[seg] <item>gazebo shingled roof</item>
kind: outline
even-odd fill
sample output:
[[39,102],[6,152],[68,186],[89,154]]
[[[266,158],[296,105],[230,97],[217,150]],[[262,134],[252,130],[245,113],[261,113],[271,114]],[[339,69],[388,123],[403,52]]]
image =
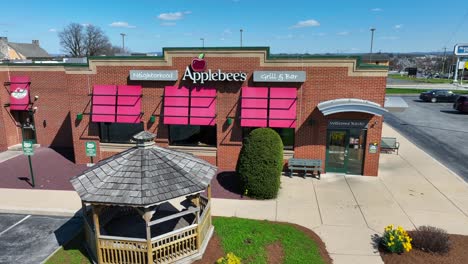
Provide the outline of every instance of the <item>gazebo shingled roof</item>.
[[137,146],[103,160],[70,180],[83,202],[136,206],[148,206],[179,197],[204,191],[216,173],[217,168],[207,162],[189,154],[156,146],[153,140],[155,135],[144,130],[133,137],[138,142]]

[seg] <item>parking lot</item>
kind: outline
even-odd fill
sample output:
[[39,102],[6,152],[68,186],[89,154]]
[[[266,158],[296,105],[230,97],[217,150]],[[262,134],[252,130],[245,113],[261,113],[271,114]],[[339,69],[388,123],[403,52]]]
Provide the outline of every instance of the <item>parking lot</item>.
[[0,214],[0,263],[7,263],[36,264],[41,263],[61,245],[70,239],[73,235],[77,233],[81,226],[81,220],[77,218],[56,217],[46,216],[7,214]]
[[410,107],[401,113],[391,113],[385,115],[385,122],[393,127],[405,136],[411,141],[427,152],[437,160],[468,181],[468,114],[463,114],[458,112],[452,108],[453,103],[428,103],[420,101],[418,96],[402,96]]

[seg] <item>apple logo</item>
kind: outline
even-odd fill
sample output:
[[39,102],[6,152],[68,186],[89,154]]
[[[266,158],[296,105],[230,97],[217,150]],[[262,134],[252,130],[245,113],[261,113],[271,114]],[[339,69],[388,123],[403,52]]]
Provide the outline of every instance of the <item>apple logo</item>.
[[201,72],[205,70],[206,68],[206,62],[204,59],[204,54],[202,53],[197,57],[199,58],[193,58],[191,65],[192,70],[196,72]]

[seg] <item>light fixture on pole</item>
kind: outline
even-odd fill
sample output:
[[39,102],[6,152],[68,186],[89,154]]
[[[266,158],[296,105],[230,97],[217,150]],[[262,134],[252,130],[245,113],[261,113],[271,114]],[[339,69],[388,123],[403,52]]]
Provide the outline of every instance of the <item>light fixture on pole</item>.
[[371,40],[370,51],[371,55],[373,51],[373,47],[374,31],[377,29],[373,28],[370,28],[371,34]]
[[370,28],[371,34],[371,38],[370,51],[370,55],[369,62],[372,63],[372,59],[373,47],[374,31],[377,29],[373,28]]
[[200,38],[200,39],[202,42],[202,48],[204,48],[204,41],[205,39],[204,38]]
[[243,45],[243,29],[240,29],[240,47],[244,46]]
[[124,41],[126,34],[124,33],[120,33],[120,34],[122,37],[122,53],[125,53],[125,39]]

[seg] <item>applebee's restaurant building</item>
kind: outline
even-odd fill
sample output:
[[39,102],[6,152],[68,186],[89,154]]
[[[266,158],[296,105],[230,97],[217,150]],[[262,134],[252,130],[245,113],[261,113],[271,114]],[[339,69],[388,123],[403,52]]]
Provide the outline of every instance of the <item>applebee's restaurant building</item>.
[[362,64],[359,57],[339,56],[272,56],[266,47],[245,47],[241,48],[165,48],[161,57],[90,57],[87,64],[0,64],[0,80],[6,88],[1,90],[0,135],[0,151],[20,143],[24,139],[30,139],[41,145],[59,149],[72,149],[76,163],[90,163],[85,146],[96,146],[95,162],[120,152],[134,145],[132,135],[144,130],[155,133],[158,145],[194,154],[223,169],[234,170],[244,136],[257,127],[269,127],[277,131],[284,143],[284,160],[292,157],[323,160],[324,172],[335,172],[376,176],[378,172],[379,149],[383,119],[387,70],[385,66]]

